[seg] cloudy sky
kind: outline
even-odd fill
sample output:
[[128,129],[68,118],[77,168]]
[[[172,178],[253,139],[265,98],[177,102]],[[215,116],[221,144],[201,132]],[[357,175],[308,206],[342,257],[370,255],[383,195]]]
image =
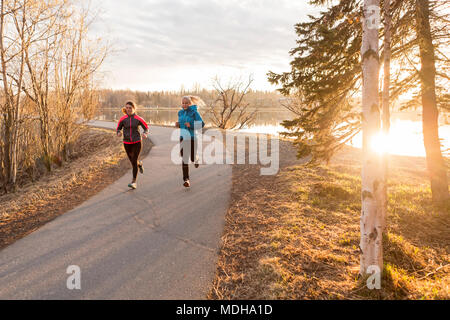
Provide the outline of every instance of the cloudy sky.
[[104,66],[105,75],[104,86],[112,89],[127,88],[134,90],[179,90],[183,84],[188,90],[196,84],[209,89],[213,77],[217,75],[223,79],[253,76],[254,80],[253,88],[267,90],[276,89],[267,82],[266,73],[270,70],[278,72],[289,70],[289,50],[294,47],[296,38],[294,24],[305,20],[307,15],[318,11],[304,1],[278,0],[92,0],[93,9],[100,9],[99,17],[92,30],[93,34],[109,39],[115,52]]

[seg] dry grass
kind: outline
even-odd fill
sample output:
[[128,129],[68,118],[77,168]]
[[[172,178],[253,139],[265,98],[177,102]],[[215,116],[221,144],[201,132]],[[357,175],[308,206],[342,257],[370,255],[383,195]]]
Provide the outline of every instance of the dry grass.
[[408,157],[391,157],[391,179],[389,185],[389,211],[387,232],[384,239],[385,257],[384,277],[381,290],[370,291],[358,277],[359,265],[360,171],[360,151],[347,147],[327,166],[308,168],[295,159],[295,151],[288,142],[281,142],[280,173],[275,177],[264,177],[259,175],[259,166],[233,166],[232,202],[226,217],[226,223],[215,281],[209,295],[210,299],[449,299],[449,284],[450,206],[443,208],[433,208],[423,159]]
[[[0,249],[27,235],[62,214],[74,208],[106,187],[129,171],[131,166],[125,153],[120,139],[116,137],[111,130],[91,128],[87,128],[82,133],[75,147],[76,152],[73,156],[71,161],[45,175],[35,182],[30,182],[22,187],[15,193],[11,193],[0,196],[1,207],[0,212]],[[151,149],[151,141],[145,141],[141,157],[145,156]]]

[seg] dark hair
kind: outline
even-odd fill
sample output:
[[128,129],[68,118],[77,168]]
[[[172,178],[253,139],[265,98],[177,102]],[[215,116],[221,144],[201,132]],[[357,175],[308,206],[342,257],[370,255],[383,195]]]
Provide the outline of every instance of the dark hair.
[[[127,101],[125,105],[129,105],[130,106],[136,111],[136,104],[132,101]],[[124,106],[122,109],[123,114],[127,115],[125,114],[127,114],[126,109]]]
[[136,104],[132,101],[127,101],[125,105],[130,105],[130,106],[134,108],[132,109],[136,109]]

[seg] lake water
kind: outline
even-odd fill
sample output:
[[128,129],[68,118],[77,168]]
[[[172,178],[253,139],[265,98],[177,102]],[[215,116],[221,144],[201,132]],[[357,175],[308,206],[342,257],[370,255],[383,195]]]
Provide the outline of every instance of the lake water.
[[[384,150],[392,154],[412,156],[425,156],[425,150],[423,145],[422,124],[419,113],[404,112],[402,113],[393,113],[391,121],[391,131],[389,137],[377,137],[373,142],[373,146],[377,151]],[[290,120],[294,118],[294,114],[286,110],[280,110],[276,111],[259,111],[253,124],[246,128],[238,130],[242,132],[264,133],[276,135],[285,130],[281,125],[282,120]],[[173,126],[177,120],[177,109],[165,109],[153,110],[139,109],[139,114],[151,124],[168,125]],[[441,125],[439,131],[443,151],[448,157],[450,146],[450,125],[441,117]],[[123,115],[120,109],[102,109],[98,111],[96,120],[118,121]],[[355,147],[362,148],[362,135],[360,134],[355,137],[351,143]],[[210,119],[207,113],[203,113],[200,111],[205,122],[210,124]]]

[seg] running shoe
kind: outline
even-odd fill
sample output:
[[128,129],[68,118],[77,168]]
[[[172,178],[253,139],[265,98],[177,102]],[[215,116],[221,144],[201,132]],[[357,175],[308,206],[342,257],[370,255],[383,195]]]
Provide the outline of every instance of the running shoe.
[[189,188],[190,187],[190,183],[189,180],[186,180],[183,185],[185,186],[183,187]]
[[196,156],[195,161],[195,168],[199,168],[199,158],[200,157]]
[[142,161],[140,161],[138,165],[138,168],[141,174],[145,173],[144,172],[144,169]]
[[128,187],[132,189],[136,189],[137,188],[137,184],[135,182],[133,183],[128,184]]

